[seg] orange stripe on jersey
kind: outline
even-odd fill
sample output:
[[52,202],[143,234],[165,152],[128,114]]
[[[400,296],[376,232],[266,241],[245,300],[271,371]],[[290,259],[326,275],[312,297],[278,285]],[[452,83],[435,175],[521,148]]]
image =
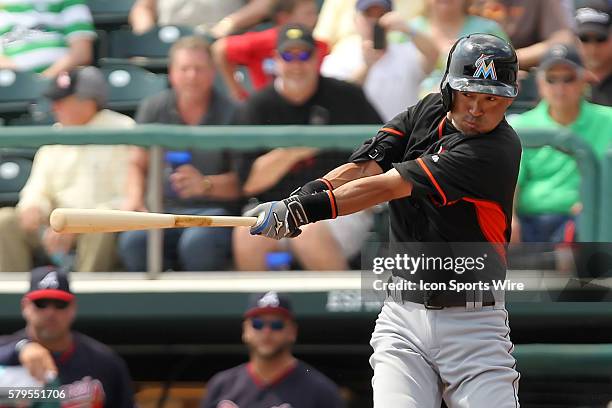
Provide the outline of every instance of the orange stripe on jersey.
[[406,135],[402,132],[392,128],[384,127],[385,128],[381,128],[380,131],[383,131],[394,134],[401,137],[405,136]]
[[447,198],[445,194],[438,183],[433,175],[425,163],[420,157],[416,161],[427,175],[438,192],[442,199],[442,205],[446,205],[447,203]]
[[487,241],[494,244],[494,248],[501,256],[504,261],[506,260],[506,254],[505,245],[507,241],[505,234],[507,227],[507,219],[500,205],[495,202],[486,200],[463,197],[462,200],[472,203],[475,207],[480,228]]

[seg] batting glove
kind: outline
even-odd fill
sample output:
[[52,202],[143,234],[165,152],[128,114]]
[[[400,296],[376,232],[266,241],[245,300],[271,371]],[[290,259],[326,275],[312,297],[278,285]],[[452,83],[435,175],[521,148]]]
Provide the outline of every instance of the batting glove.
[[259,205],[251,210],[247,211],[244,215],[258,217],[258,221],[250,230],[251,235],[259,235],[278,240],[287,237],[291,238],[296,237],[302,232],[299,227],[309,223],[306,212],[298,196],[292,196],[281,201],[267,202]]

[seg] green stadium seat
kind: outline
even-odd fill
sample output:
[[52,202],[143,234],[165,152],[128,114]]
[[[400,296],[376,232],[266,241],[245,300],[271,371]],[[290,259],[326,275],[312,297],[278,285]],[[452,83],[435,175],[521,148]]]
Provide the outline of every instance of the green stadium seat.
[[28,112],[30,105],[40,98],[42,94],[48,85],[48,80],[35,73],[25,72],[16,72],[9,70],[0,70],[0,113],[7,114],[22,114]]
[[16,205],[19,199],[19,193],[25,184],[29,176],[32,165],[35,149],[16,149],[2,148],[0,151],[0,207]]
[[96,27],[105,26],[117,26],[128,23],[128,16],[132,6],[135,2],[135,0],[87,0],[87,4],[91,11]]
[[184,36],[192,35],[194,30],[188,27],[168,26],[157,27],[141,35],[134,34],[130,29],[121,29],[113,31],[109,33],[109,44],[108,57],[99,59],[102,66],[131,64],[159,72],[165,70],[167,65],[167,56],[171,46],[175,41]]
[[122,66],[105,66],[100,68],[106,77],[109,88],[108,108],[117,111],[128,114],[132,114],[136,109],[142,99],[160,92],[168,87],[167,76],[163,74],[155,74],[138,67],[127,65]]

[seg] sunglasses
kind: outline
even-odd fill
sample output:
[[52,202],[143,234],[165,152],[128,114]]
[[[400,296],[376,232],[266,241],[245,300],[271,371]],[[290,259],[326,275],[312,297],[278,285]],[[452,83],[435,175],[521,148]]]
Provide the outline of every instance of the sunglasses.
[[569,84],[573,83],[577,80],[577,76],[575,75],[567,75],[565,76],[546,76],[545,81],[549,84],[559,84],[557,83]]
[[297,60],[301,61],[302,62],[308,61],[310,59],[312,55],[312,51],[302,51],[298,53],[295,54],[291,52],[286,51],[279,54],[284,61],[289,62],[291,62]]
[[52,299],[38,299],[33,301],[33,302],[38,309],[44,309],[50,307],[48,306],[52,306],[56,309],[60,309],[61,310],[65,309],[69,306],[70,302],[62,301],[64,300]]
[[581,42],[586,43],[603,43],[607,41],[609,37],[602,35],[580,35],[579,38]]
[[274,320],[266,321],[260,318],[251,318],[251,324],[252,328],[256,330],[263,330],[267,326],[273,331],[282,331],[285,327],[285,322],[282,320]]

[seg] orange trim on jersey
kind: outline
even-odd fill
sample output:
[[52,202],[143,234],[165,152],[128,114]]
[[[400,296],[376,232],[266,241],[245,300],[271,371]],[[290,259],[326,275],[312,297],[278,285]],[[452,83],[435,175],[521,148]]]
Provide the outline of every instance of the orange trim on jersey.
[[439,138],[442,138],[443,135],[443,131],[446,119],[446,116],[444,116],[440,122],[438,126],[438,132]]
[[423,158],[417,158],[416,161],[423,170],[427,175],[438,192],[442,199],[442,205],[446,205],[447,203],[447,198],[445,194],[438,183],[433,175],[425,163],[422,159]]
[[333,186],[332,185],[327,179],[323,178],[319,178],[320,182],[321,181],[327,186],[328,190],[333,190]]
[[335,198],[332,191],[328,190],[326,192],[328,195],[330,202],[332,213],[332,219],[336,218],[338,214],[337,208],[337,204]]
[[461,199],[474,204],[479,225],[482,232],[488,242],[494,244],[494,248],[500,255],[505,262],[506,259],[506,252],[505,245],[507,241],[505,234],[507,227],[507,219],[505,214],[501,207],[498,203],[491,201],[472,198],[464,197]]
[[406,135],[402,132],[392,128],[384,127],[385,128],[381,128],[380,131],[383,131],[397,135],[401,137],[403,137]]

